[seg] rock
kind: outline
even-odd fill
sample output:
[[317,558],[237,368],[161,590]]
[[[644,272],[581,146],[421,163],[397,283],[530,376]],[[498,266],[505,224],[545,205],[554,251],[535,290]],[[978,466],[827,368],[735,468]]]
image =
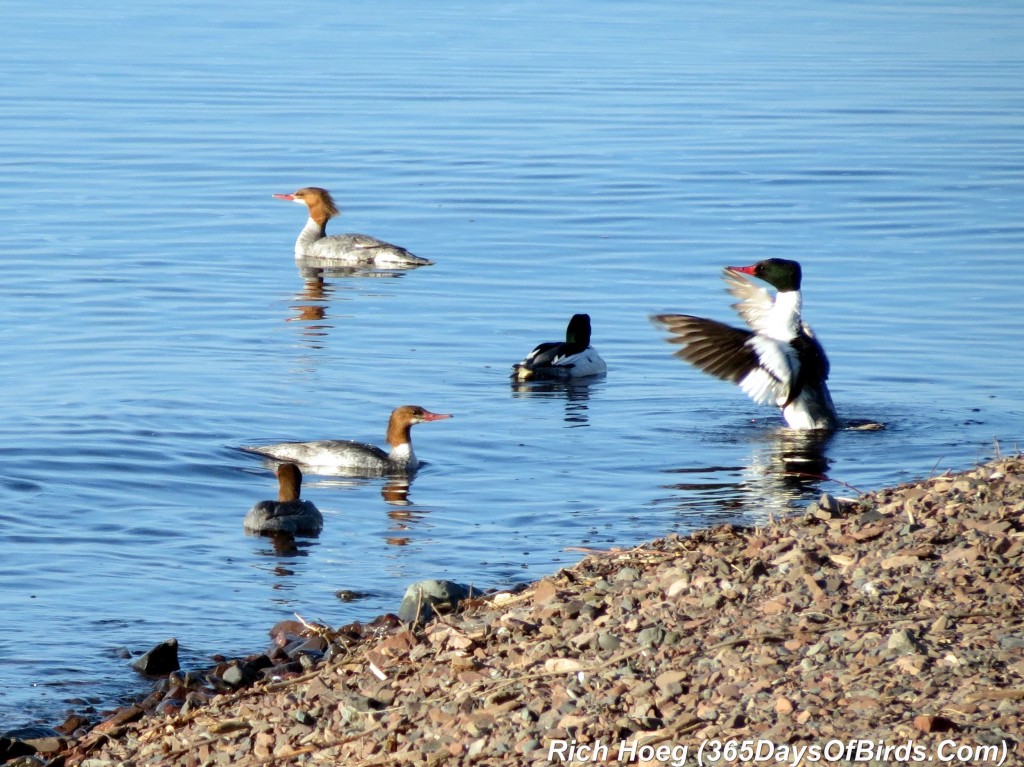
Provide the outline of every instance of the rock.
[[920,641],[916,639],[912,632],[908,630],[901,629],[893,632],[887,641],[887,649],[900,654],[919,653],[924,652],[924,647]]
[[621,644],[621,640],[616,636],[609,632],[600,632],[597,637],[598,646],[603,650],[609,651],[613,651],[619,648]]
[[276,644],[283,646],[296,639],[302,637],[307,630],[306,625],[296,620],[282,620],[273,626],[268,632]]
[[571,658],[551,658],[545,661],[544,665],[545,671],[556,673],[569,673],[576,672],[584,667],[579,660]]
[[124,707],[120,709],[108,718],[93,728],[93,732],[108,733],[116,730],[126,724],[141,719],[145,713],[145,709],[139,706],[132,705]]
[[240,665],[231,665],[224,673],[221,678],[230,686],[236,688],[242,687],[252,683],[256,678],[247,673],[247,669]]
[[624,567],[619,570],[613,575],[612,580],[613,583],[627,584],[631,583],[639,578],[639,573],[635,568],[629,567]]
[[350,602],[364,599],[370,596],[370,594],[363,592],[345,589],[335,591],[335,597],[344,602]]
[[665,636],[665,630],[659,626],[654,626],[641,630],[637,636],[637,641],[640,646],[644,646],[653,647],[661,644]]
[[7,764],[9,761],[19,757],[30,755],[35,753],[35,749],[26,743],[16,738],[9,737],[5,734],[4,736],[0,736],[0,764]]
[[953,721],[943,716],[923,715],[918,715],[913,720],[913,724],[916,729],[923,733],[940,732],[947,732],[959,729]]
[[679,671],[667,671],[660,674],[655,680],[656,685],[666,697],[675,697],[683,693],[686,687],[683,683],[688,679],[689,673],[683,669]]
[[233,718],[235,719],[220,720],[214,721],[207,725],[209,732],[215,734],[222,734],[243,731],[249,731],[251,728],[251,724],[243,719]]
[[133,669],[146,676],[163,676],[180,668],[178,657],[178,642],[176,638],[172,638],[156,645],[131,664]]
[[29,726],[8,730],[0,734],[0,737],[12,740],[27,741],[55,737],[59,737],[61,733],[54,728],[38,725]]
[[86,717],[74,713],[70,713],[65,720],[65,722],[55,728],[57,732],[63,735],[70,735],[76,731],[88,725],[89,721]]
[[225,669],[221,675],[222,681],[231,688],[237,689],[251,685],[261,676],[261,671],[273,667],[273,663],[267,655],[260,655],[232,664]]
[[446,580],[424,580],[410,585],[406,591],[398,612],[399,619],[406,623],[424,624],[433,617],[435,606],[447,605],[453,610],[460,601],[469,597],[471,593],[471,587]]
[[842,510],[842,506],[838,500],[829,493],[826,492],[821,495],[818,503],[819,507],[828,511],[834,514],[838,513]]

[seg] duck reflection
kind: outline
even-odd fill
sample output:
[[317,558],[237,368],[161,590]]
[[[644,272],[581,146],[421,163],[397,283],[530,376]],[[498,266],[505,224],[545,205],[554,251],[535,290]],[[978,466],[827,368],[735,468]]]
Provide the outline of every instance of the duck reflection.
[[388,545],[397,546],[405,546],[412,542],[412,537],[409,533],[413,532],[416,527],[424,523],[429,513],[422,510],[400,509],[388,510],[388,516],[391,521],[384,539]]
[[570,379],[562,381],[511,381],[512,398],[517,399],[565,399],[564,420],[572,427],[589,426],[589,416],[588,412],[591,387],[604,380],[604,376],[594,376],[583,379]]
[[[380,490],[382,499],[391,506],[408,506],[412,504],[409,494],[415,475],[387,476]],[[349,476],[341,473],[332,475],[321,475],[316,479],[307,483],[307,487],[324,488],[341,488],[364,487],[378,479],[359,476]],[[262,465],[276,472],[280,466],[287,462],[278,461],[272,458],[264,458]],[[429,465],[423,462],[420,467]]]
[[[302,323],[301,334],[311,348],[322,348],[321,339],[327,336],[334,327],[334,322],[327,322],[327,308],[329,304],[339,300],[339,286],[328,282],[328,278],[353,278],[357,277],[394,278],[402,276],[403,269],[389,269],[385,270],[369,268],[316,265],[315,259],[296,259],[300,275],[303,281],[303,289],[294,295],[291,307],[292,313],[285,321]],[[354,291],[354,287],[342,286],[341,290]]]
[[304,287],[294,298],[295,303],[290,307],[294,315],[287,318],[285,322],[295,322],[310,323],[302,325],[301,335],[307,339],[314,348],[320,348],[319,339],[328,335],[333,325],[325,322],[326,316],[326,307],[334,290],[330,285],[326,284],[319,274],[304,275]]
[[[260,569],[264,569],[278,578],[287,579],[304,571],[303,567],[298,567],[304,558],[308,557],[314,548],[319,545],[319,541],[312,539],[296,538],[293,534],[283,533],[275,533],[264,535],[259,537],[260,546],[253,552],[257,556],[277,561],[272,567],[265,568],[261,565],[255,565]],[[272,587],[276,589],[284,587],[282,581],[280,586],[276,584]]]
[[412,501],[408,498],[412,479],[408,477],[397,477],[389,480],[382,486],[381,493],[383,500],[391,505],[398,506],[406,506],[411,505]]
[[701,466],[670,469],[667,473],[692,477],[690,481],[669,483],[661,486],[678,494],[655,501],[656,504],[669,503],[701,520],[701,524],[728,522],[760,523],[772,516],[782,516],[792,513],[820,494],[822,483],[829,481],[828,471],[832,462],[826,454],[834,433],[824,430],[806,431],[778,428],[761,434],[753,443],[753,451],[745,466]]
[[371,266],[341,266],[332,263],[330,259],[318,259],[311,257],[303,257],[295,259],[303,280],[331,278],[356,278],[395,279],[405,276],[405,272],[419,267],[417,266],[399,267],[384,269]]

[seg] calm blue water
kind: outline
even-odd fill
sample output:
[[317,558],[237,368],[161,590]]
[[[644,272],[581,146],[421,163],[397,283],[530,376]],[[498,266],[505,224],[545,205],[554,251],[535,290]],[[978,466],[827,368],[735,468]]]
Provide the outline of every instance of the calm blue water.
[[[619,547],[721,521],[760,522],[827,489],[842,495],[962,467],[1017,447],[1024,434],[1021,296],[1024,230],[1024,5],[1008,2],[793,3],[647,2],[582,2],[313,4],[169,2],[158,7],[85,0],[67,8],[7,4],[0,57],[0,241],[3,275],[0,285],[0,501],[0,727],[60,719],[73,698],[104,705],[140,685],[119,654],[177,636],[187,663],[263,647],[267,627],[293,613],[338,625],[395,608],[408,582],[438,575],[490,588],[534,578],[580,558],[566,547]],[[719,268],[776,256],[804,263],[806,315],[831,355],[833,394],[843,417],[885,421],[883,433],[839,433],[805,465],[774,414],[674,359],[648,314],[676,310],[733,321]],[[241,532],[250,505],[277,492],[266,467],[231,447],[267,440],[338,437],[380,442],[390,408],[409,402],[456,417],[416,428],[417,451],[428,462],[399,506],[379,481],[307,480],[305,491],[327,517],[324,535],[289,555]],[[305,185],[328,186],[344,209],[331,231],[363,231],[403,245],[437,265],[396,276],[302,280],[291,254],[304,212],[270,197]],[[515,391],[508,369],[538,342],[558,339],[573,312],[589,311],[608,377],[568,391]],[[834,484],[791,477],[801,467],[827,470]],[[363,601],[341,602],[339,589],[367,592]]]

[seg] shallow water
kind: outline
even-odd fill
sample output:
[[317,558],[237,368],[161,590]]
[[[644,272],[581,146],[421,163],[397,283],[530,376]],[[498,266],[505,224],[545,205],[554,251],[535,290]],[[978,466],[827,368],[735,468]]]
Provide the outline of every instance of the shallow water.
[[[612,3],[416,4],[396,2],[288,7],[260,0],[237,7],[174,1],[156,10],[86,0],[68,9],[8,8],[0,67],[4,108],[0,221],[3,241],[0,532],[7,544],[0,565],[0,726],[60,719],[67,707],[104,706],[141,685],[122,656],[176,635],[186,662],[263,647],[268,626],[295,613],[337,625],[395,609],[408,582],[434,576],[499,588],[548,573],[581,557],[574,548],[621,546],[722,521],[754,523],[803,504],[823,490],[845,495],[968,465],[1017,447],[1024,432],[1019,265],[1024,244],[1024,8],[1008,3],[793,4],[764,11],[723,3],[633,3],[627,20]],[[675,310],[733,321],[719,269],[774,256],[796,257],[805,265],[805,314],[831,355],[833,395],[842,416],[886,422],[882,432],[839,432],[825,445],[803,445],[739,392],[676,361],[647,315]],[[304,490],[327,518],[323,535],[286,554],[241,532],[245,511],[277,488],[265,466],[233,447],[270,440],[340,437],[380,442],[390,408],[409,402],[456,416],[415,428],[416,451],[427,461],[402,503],[385,481],[308,478]],[[437,264],[403,274],[302,276],[290,255],[303,211],[269,196],[311,183],[331,188],[344,210],[331,231],[363,231],[405,246]],[[577,311],[588,311],[609,374],[584,386],[519,389],[508,383],[509,368],[540,341],[557,339]],[[334,596],[344,588],[369,595],[352,603]]]

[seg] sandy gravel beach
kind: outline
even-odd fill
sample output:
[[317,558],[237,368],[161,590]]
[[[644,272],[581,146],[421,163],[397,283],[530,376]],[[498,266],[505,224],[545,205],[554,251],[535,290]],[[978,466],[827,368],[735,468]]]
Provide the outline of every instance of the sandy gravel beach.
[[286,765],[813,764],[1024,764],[1024,461],[1013,456],[958,475],[946,475],[853,498],[824,497],[800,515],[756,528],[721,526],[685,537],[672,536],[633,549],[591,553],[578,564],[517,592],[480,597],[415,631],[388,617],[367,626],[305,628],[300,624],[277,627],[277,648],[241,662],[223,662],[209,674],[180,672],[142,704],[112,712],[100,722],[70,721],[61,736],[37,741],[38,752],[12,763],[82,765]]

